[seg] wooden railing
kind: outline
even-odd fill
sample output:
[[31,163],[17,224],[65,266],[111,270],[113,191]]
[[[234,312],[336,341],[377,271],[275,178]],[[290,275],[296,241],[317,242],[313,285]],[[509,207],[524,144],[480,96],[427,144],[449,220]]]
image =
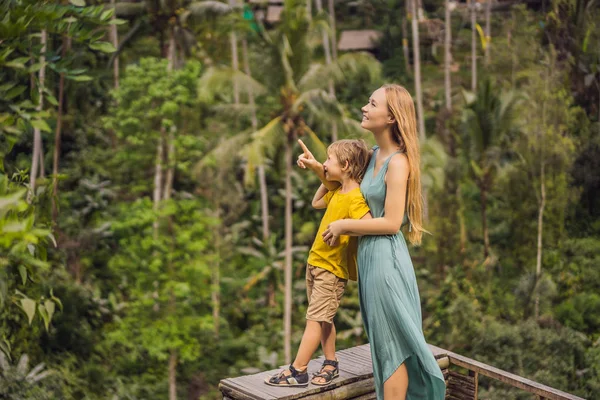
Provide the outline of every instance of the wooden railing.
[[[264,384],[264,379],[280,370],[265,371],[257,374],[224,379],[218,384],[225,400],[248,400],[271,399],[285,400],[302,399],[326,399],[330,400],[347,399],[362,400],[375,399],[373,376],[369,344],[338,351],[336,354],[340,362],[340,376],[331,385],[324,387],[310,385],[306,388],[279,388]],[[538,399],[566,400],[585,400],[579,397],[538,383],[435,346],[429,346],[442,371],[447,385],[446,400],[472,400],[478,398],[479,375],[483,375],[537,396]],[[309,372],[317,371],[321,367],[322,357],[309,362]],[[467,370],[466,374],[462,371]]]

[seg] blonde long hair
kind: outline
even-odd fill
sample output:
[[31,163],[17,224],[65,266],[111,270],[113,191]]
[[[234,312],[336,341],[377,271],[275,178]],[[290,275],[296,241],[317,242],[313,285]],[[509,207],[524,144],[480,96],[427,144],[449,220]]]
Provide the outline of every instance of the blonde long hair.
[[395,84],[387,84],[382,86],[385,90],[388,107],[388,109],[395,119],[396,123],[392,127],[392,138],[407,156],[409,165],[409,172],[407,188],[408,193],[405,207],[408,212],[409,221],[412,226],[407,235],[408,240],[414,245],[420,245],[423,232],[427,232],[422,225],[423,201],[421,183],[420,160],[420,152],[419,139],[417,133],[417,127],[416,114],[413,100],[408,91],[402,86]]

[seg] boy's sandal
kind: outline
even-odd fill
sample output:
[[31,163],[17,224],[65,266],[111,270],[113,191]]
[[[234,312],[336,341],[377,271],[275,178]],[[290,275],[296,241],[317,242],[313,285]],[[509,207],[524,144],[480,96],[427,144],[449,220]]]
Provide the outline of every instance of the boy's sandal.
[[[313,373],[313,377],[311,381],[312,385],[322,386],[329,385],[333,380],[339,376],[339,362],[336,360],[329,360],[325,359],[323,363],[321,369],[318,373]],[[321,377],[324,381],[322,383],[314,380]],[[329,369],[325,369],[326,366],[331,366],[335,368],[331,370]]]
[[267,384],[272,386],[291,387],[308,387],[308,374],[307,369],[301,372],[297,370],[291,364],[288,369],[292,373],[288,376],[284,375],[286,370],[284,370],[270,377],[268,377],[263,381]]

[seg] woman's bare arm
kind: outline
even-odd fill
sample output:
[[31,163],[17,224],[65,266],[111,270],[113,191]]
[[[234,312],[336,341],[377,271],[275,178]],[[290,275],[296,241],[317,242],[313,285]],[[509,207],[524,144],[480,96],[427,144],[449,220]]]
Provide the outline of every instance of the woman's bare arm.
[[403,155],[394,155],[390,161],[385,179],[387,186],[387,190],[385,202],[385,212],[383,217],[357,220],[346,219],[333,222],[323,234],[325,242],[333,236],[346,235],[355,236],[396,234],[399,230],[403,221],[407,186],[409,170],[408,159]]

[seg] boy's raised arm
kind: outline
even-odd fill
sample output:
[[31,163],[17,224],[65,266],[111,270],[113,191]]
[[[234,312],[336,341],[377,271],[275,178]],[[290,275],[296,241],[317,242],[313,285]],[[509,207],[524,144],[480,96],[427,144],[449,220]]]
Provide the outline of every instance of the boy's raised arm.
[[328,181],[325,176],[323,165],[318,161],[317,161],[313,155],[306,146],[301,139],[298,139],[298,142],[301,147],[304,153],[300,155],[299,154],[297,164],[302,168],[308,168],[315,172],[321,181],[324,186],[330,191],[337,189],[340,185],[340,183],[335,181]]

